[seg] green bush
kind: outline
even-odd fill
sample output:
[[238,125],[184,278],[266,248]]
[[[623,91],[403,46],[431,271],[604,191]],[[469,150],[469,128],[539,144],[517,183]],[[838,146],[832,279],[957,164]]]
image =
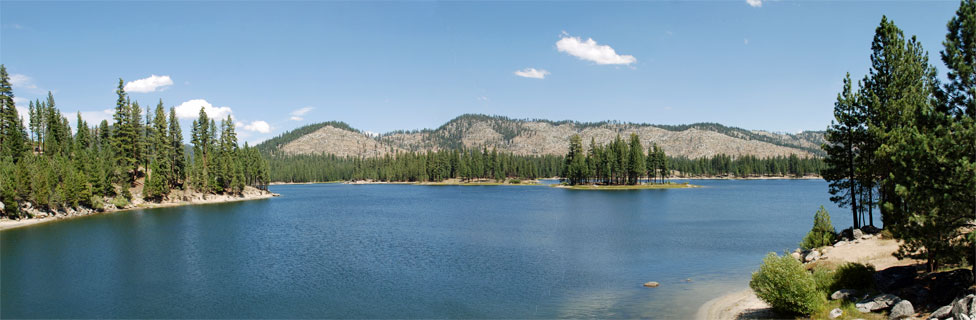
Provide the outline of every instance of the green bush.
[[829,214],[822,205],[819,210],[815,213],[814,221],[814,225],[810,232],[806,235],[800,244],[801,248],[808,250],[833,244],[836,238],[836,231],[831,222]]
[[129,204],[129,200],[123,196],[117,196],[112,200],[112,204],[116,207],[120,209],[125,207],[125,206]]
[[836,282],[836,272],[825,267],[814,268],[812,274],[817,290],[826,296],[830,295],[834,291],[834,287]]
[[511,184],[520,184],[521,182],[521,180],[519,179],[510,179],[509,182]]
[[824,295],[817,290],[817,285],[812,275],[805,270],[800,262],[787,255],[778,256],[773,252],[765,257],[759,270],[753,274],[749,285],[759,298],[766,302],[776,311],[784,314],[797,315],[808,315],[820,309],[825,301]]
[[859,263],[847,263],[839,267],[834,273],[834,283],[830,287],[831,291],[843,289],[854,289],[863,292],[870,291],[874,285],[874,278],[875,268],[871,265],[867,265]]

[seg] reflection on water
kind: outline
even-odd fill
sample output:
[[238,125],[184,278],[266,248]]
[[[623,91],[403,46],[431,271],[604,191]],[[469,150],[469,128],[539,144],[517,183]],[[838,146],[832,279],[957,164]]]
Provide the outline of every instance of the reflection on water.
[[[541,187],[499,186],[432,187],[399,185],[305,185],[273,186],[280,198],[225,204],[156,209],[103,215],[0,232],[0,318],[42,317],[209,318],[557,318],[686,318],[692,316],[700,304],[723,293],[743,288],[765,252],[791,249],[811,226],[813,213],[821,204],[830,209],[838,226],[849,224],[849,217],[830,205],[824,181],[693,181],[707,188],[674,190],[580,191]],[[657,289],[640,286],[648,280],[662,283]]]

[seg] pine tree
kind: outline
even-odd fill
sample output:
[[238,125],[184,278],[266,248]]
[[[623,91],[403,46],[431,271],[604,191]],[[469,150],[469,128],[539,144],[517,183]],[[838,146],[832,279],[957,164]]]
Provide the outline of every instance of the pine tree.
[[823,147],[827,154],[825,161],[827,167],[823,172],[824,179],[829,182],[830,200],[842,207],[850,207],[852,211],[853,228],[858,229],[862,226],[859,222],[860,207],[857,200],[861,188],[857,173],[858,153],[863,142],[865,119],[858,111],[858,102],[853,91],[849,73],[844,79],[842,92],[838,94],[834,109],[834,119],[824,135],[827,142]]
[[[113,116],[114,124],[111,145],[115,158],[116,168],[121,169],[122,181],[128,184],[134,181],[137,170],[133,167],[138,165],[135,152],[136,136],[135,128],[131,126],[131,109],[124,88],[124,83],[122,79],[119,79],[118,87],[116,91],[118,98],[115,112]],[[127,190],[126,185],[122,188]]]
[[23,127],[22,120],[19,116],[14,103],[14,96],[10,82],[9,76],[4,65],[0,65],[0,157],[11,157],[14,162],[18,161],[23,157],[27,150],[26,133]]
[[638,135],[631,133],[630,140],[628,166],[628,178],[627,183],[631,185],[638,184],[642,175],[643,175],[646,170],[645,165],[645,161],[643,151],[643,146],[642,146]]
[[186,178],[186,161],[184,151],[182,132],[177,118],[175,112],[175,107],[171,107],[169,114],[169,129],[168,129],[170,148],[169,148],[171,159],[171,171],[169,184],[171,188],[181,187]]

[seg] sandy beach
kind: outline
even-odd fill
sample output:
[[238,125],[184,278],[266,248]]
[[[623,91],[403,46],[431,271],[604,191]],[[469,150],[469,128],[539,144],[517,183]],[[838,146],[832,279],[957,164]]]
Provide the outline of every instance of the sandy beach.
[[[851,242],[844,245],[827,247],[823,257],[819,258],[818,263],[836,263],[855,262],[875,265],[876,270],[881,270],[895,266],[912,265],[919,262],[914,260],[899,260],[891,255],[897,250],[899,244],[897,240],[873,238],[864,240],[859,240],[855,243]],[[764,319],[777,318],[766,303],[761,300],[748,288],[743,288],[743,290],[729,293],[709,301],[702,305],[696,314],[695,319]]]

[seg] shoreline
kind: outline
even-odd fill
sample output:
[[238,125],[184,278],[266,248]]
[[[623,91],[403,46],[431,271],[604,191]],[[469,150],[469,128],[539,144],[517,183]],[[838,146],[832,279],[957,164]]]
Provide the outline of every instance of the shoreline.
[[[109,213],[122,212],[143,209],[150,209],[194,205],[214,204],[265,199],[280,196],[279,194],[268,191],[262,191],[258,190],[259,192],[252,191],[249,193],[246,192],[240,196],[224,195],[211,195],[207,198],[186,200],[159,202],[161,203],[145,202],[141,202],[125,208],[108,208],[102,211],[95,211],[80,214],[76,213],[58,214],[51,216],[36,218],[27,218],[18,220],[0,219],[0,232],[18,228],[43,224],[59,221],[65,221],[81,217],[86,217]],[[60,211],[57,213],[64,213],[64,211]],[[201,195],[196,193],[194,196]]]
[[[841,263],[852,262],[870,264],[880,271],[890,267],[898,266],[917,265],[919,261],[909,259],[899,260],[892,255],[898,249],[899,241],[891,239],[880,239],[876,235],[871,238],[862,240],[841,246],[829,246],[824,248],[825,253],[818,261],[823,261],[827,263]],[[695,319],[766,319],[777,318],[768,305],[756,296],[747,285],[743,290],[728,293],[708,301],[701,305],[695,315]]]

